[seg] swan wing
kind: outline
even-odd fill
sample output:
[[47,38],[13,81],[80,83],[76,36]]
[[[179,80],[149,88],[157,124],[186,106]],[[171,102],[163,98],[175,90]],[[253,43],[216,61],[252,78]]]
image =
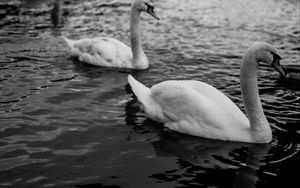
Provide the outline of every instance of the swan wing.
[[164,116],[162,114],[160,107],[153,98],[151,92],[151,90],[147,87],[133,78],[130,74],[128,77],[128,82],[133,92],[141,103],[144,110],[149,118],[153,119],[160,122],[163,120],[164,120]]
[[67,38],[68,44],[73,54],[74,55],[79,57],[79,60],[90,64],[98,66],[111,67],[117,67],[132,68],[132,53],[130,48],[125,44],[115,39],[107,37],[96,37],[98,38],[86,39],[82,39],[77,41],[73,41]]
[[210,138],[229,140],[236,136],[246,136],[249,125],[248,119],[246,117],[232,101],[221,92],[215,88],[202,82],[196,81],[166,81],[156,85],[151,88],[151,96],[156,105],[159,112],[161,112],[160,116],[151,113],[150,116],[157,116],[154,118],[158,119],[162,116],[161,121],[169,128],[176,131],[192,135]]
[[[119,63],[124,65],[131,66],[132,64],[132,59],[133,57],[131,49],[129,46],[122,42],[113,38],[105,37],[97,37],[96,39],[95,37],[96,43],[96,48],[109,58],[113,56],[122,62]],[[109,50],[106,45],[111,45]]]
[[[225,110],[226,109],[231,113],[225,115],[231,115],[229,116],[233,119],[242,119],[242,121],[248,122],[248,120],[246,116],[234,102],[222,92],[214,87],[210,85],[200,81],[188,80],[190,81],[183,81],[187,86],[196,90],[197,92],[202,94],[219,106],[220,108]],[[243,126],[250,127],[250,125],[248,124],[241,124],[237,126]]]

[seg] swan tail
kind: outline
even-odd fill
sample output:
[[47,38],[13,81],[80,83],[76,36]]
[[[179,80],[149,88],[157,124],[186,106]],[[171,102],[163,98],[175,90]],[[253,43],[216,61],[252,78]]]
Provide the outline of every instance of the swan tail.
[[64,40],[68,46],[68,47],[72,49],[75,42],[75,41],[67,38],[63,36],[61,36],[62,40],[63,38]]
[[82,53],[79,48],[75,44],[77,41],[69,39],[63,36],[60,37],[65,41],[67,45],[70,49],[72,54],[72,56],[79,57]]
[[151,94],[150,88],[147,87],[142,84],[135,79],[130,75],[128,75],[128,79],[129,85],[130,85],[133,92],[144,107],[145,109],[148,106],[152,105],[150,103],[149,105]]

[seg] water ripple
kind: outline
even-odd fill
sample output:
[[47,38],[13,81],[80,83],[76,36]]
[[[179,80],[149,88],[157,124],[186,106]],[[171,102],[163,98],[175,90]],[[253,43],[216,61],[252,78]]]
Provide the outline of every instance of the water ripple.
[[151,65],[148,71],[117,70],[90,66],[71,58],[65,43],[59,36],[63,35],[74,39],[104,35],[117,38],[129,45],[129,12],[131,0],[114,1],[110,0],[100,1],[92,0],[84,1],[75,1],[65,0],[61,9],[62,23],[54,29],[50,17],[53,4],[47,0],[0,2],[0,168],[0,186],[13,187],[68,187],[79,186],[148,187],[246,187],[272,187],[279,186],[283,182],[298,183],[290,172],[297,170],[295,164],[299,163],[300,136],[300,89],[299,84],[280,79],[278,74],[270,66],[260,66],[259,77],[259,88],[264,111],[272,127],[273,139],[271,143],[263,146],[241,143],[231,143],[188,136],[164,129],[162,125],[147,119],[130,91],[126,80],[129,73],[148,86],[170,79],[193,79],[205,82],[214,86],[223,92],[244,111],[239,82],[239,73],[241,57],[248,46],[254,41],[269,41],[279,49],[283,64],[299,64],[299,2],[295,0],[238,1],[230,0],[197,1],[165,0],[155,2],[160,21],[156,21],[146,14],[142,14],[142,43]]

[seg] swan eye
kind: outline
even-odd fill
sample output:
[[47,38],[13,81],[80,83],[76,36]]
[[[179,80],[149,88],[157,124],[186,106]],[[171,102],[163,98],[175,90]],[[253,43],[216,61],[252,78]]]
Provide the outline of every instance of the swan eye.
[[145,3],[147,7],[147,11],[153,12],[154,8],[153,6],[147,3]]

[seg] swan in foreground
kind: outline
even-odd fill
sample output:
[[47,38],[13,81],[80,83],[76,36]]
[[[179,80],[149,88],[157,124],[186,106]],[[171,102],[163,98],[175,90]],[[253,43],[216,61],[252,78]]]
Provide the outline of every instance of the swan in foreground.
[[176,80],[165,81],[148,88],[136,80],[129,74],[128,81],[134,93],[142,104],[145,112],[149,118],[163,123],[168,128],[175,131],[201,137],[231,141],[254,143],[269,143],[272,139],[272,133],[271,128],[264,114],[260,99],[258,89],[257,72],[259,61],[273,66],[278,70],[282,71],[279,61],[280,57],[277,50],[268,43],[260,42],[250,47],[243,57],[240,73],[240,79],[243,101],[247,116],[225,95],[220,91],[214,87],[203,82],[190,80]]
[[107,37],[100,37],[83,39],[75,41],[67,38],[63,37],[68,45],[72,52],[73,56],[78,57],[81,62],[85,62],[96,66],[109,67],[127,68],[136,69],[147,69],[149,66],[148,60],[143,50],[141,45],[140,26],[140,16],[142,12],[146,12],[153,16],[155,19],[159,19],[154,10],[154,6],[150,0],[135,0],[132,4],[131,8],[130,23],[131,44],[131,48],[125,44],[115,39]]

